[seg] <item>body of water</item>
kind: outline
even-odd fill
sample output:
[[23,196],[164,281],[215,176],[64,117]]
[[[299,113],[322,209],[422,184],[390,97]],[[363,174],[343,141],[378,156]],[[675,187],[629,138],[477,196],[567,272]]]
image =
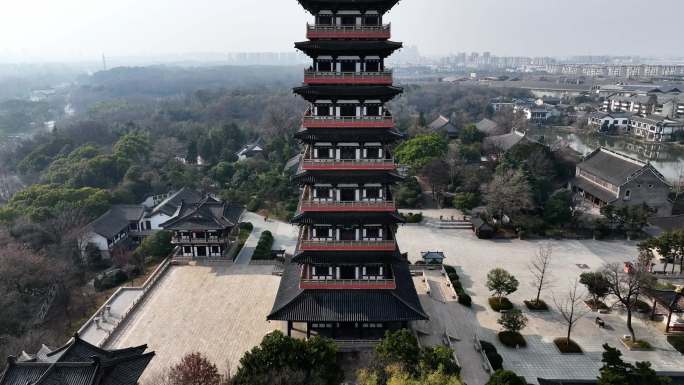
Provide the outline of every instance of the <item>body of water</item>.
[[553,128],[530,129],[528,133],[534,137],[544,136],[545,143],[551,144],[561,141],[568,143],[573,149],[584,155],[588,154],[599,147],[605,147],[610,149],[652,164],[672,183],[679,183],[684,182],[684,146],[671,143],[653,143],[640,141],[628,136],[606,136],[591,132],[580,131],[572,128],[553,127]]

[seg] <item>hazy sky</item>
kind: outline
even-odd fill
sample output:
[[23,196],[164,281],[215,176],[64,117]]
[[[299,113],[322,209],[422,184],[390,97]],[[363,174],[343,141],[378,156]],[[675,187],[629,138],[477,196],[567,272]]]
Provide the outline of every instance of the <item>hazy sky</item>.
[[[0,0],[0,57],[12,57],[59,60],[72,59],[98,59],[102,51],[109,56],[148,55],[201,52],[255,51],[293,51],[293,41],[304,39],[304,24],[312,18],[293,0]],[[423,54],[439,54],[463,51],[489,51],[498,55],[636,54],[645,55],[684,55],[684,0],[402,0],[386,18],[393,23],[393,39],[418,46]]]

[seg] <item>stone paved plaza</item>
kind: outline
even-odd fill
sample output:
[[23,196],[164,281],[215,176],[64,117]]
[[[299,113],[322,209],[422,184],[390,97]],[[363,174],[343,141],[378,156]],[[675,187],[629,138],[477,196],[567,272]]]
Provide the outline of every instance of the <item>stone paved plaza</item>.
[[[619,337],[628,333],[624,315],[617,312],[600,316],[609,325],[609,329],[598,329],[593,323],[596,313],[588,313],[577,325],[572,336],[585,350],[585,355],[561,355],[552,342],[554,338],[564,336],[565,328],[561,318],[555,309],[545,313],[531,313],[524,307],[523,300],[533,298],[535,293],[532,276],[528,268],[531,259],[541,244],[550,244],[553,250],[550,274],[552,285],[542,294],[542,298],[553,308],[553,295],[561,298],[581,273],[599,268],[607,263],[620,263],[631,260],[637,255],[636,243],[623,241],[566,240],[562,241],[478,240],[470,230],[442,230],[420,225],[405,225],[400,227],[397,237],[401,248],[414,261],[419,259],[420,251],[437,250],[445,252],[447,258],[445,263],[456,266],[464,287],[471,295],[473,300],[472,315],[476,322],[477,333],[483,339],[494,343],[504,359],[504,366],[526,377],[531,384],[536,384],[536,377],[561,379],[566,378],[591,379],[596,378],[601,362],[602,343],[607,343],[622,350],[627,360],[647,360],[652,362],[655,369],[661,371],[684,371],[684,360],[666,341],[662,333],[644,320],[635,319],[634,324],[638,338],[646,339],[656,348],[650,352],[632,352],[621,348]],[[507,348],[498,343],[496,335],[501,329],[497,322],[499,315],[488,307],[487,300],[490,295],[486,286],[486,272],[496,267],[504,267],[521,281],[518,291],[509,296],[512,302],[526,313],[530,321],[528,327],[522,331],[528,342],[528,348],[518,350]],[[471,327],[459,324],[469,319],[452,314],[446,319],[439,319],[439,323],[451,324],[451,329],[468,331]],[[588,269],[579,268],[578,264],[586,264]],[[439,217],[436,211],[427,215]],[[468,366],[464,364],[464,372],[469,371]]]
[[[550,244],[553,249],[550,277],[553,284],[542,296],[552,307],[553,295],[561,296],[581,272],[597,269],[609,262],[620,263],[635,258],[637,250],[634,242],[618,241],[563,241],[479,240],[468,230],[442,230],[422,225],[401,225],[397,237],[400,248],[415,262],[423,251],[445,251],[447,264],[456,266],[464,286],[473,298],[473,306],[470,310],[455,302],[439,275],[430,275],[427,283],[415,278],[421,302],[432,319],[416,326],[424,344],[442,344],[444,332],[450,335],[463,369],[463,376],[470,385],[479,385],[485,382],[480,360],[472,342],[474,335],[494,343],[503,357],[505,367],[525,376],[534,385],[537,377],[594,379],[598,372],[603,342],[620,348],[618,337],[627,333],[623,315],[618,312],[600,316],[609,324],[609,329],[598,329],[593,322],[595,314],[587,314],[573,332],[573,337],[585,350],[585,355],[561,355],[552,343],[553,339],[564,335],[564,327],[557,312],[533,313],[526,310],[522,301],[533,297],[534,289],[528,265],[541,244]],[[177,266],[171,268],[110,342],[109,347],[116,348],[146,343],[158,354],[142,378],[143,382],[153,379],[160,370],[169,366],[187,352],[202,351],[223,370],[236,370],[241,356],[255,345],[270,331],[283,328],[283,324],[267,322],[265,318],[273,303],[280,278],[271,274],[273,267],[248,265],[248,255],[240,264],[208,266]],[[509,297],[531,320],[524,332],[529,347],[519,350],[506,348],[497,342],[496,333],[501,330],[496,321],[500,315],[489,309],[487,302],[486,273],[494,267],[504,267],[520,280],[520,289]],[[657,371],[684,371],[684,360],[666,341],[661,332],[640,318],[634,322],[638,337],[648,340],[656,349],[650,352],[629,352],[624,349],[626,360],[650,360]],[[271,229],[276,237],[276,246],[291,250],[296,240],[296,228],[277,221],[265,222],[254,214],[249,214],[249,220],[255,223],[255,229]],[[460,215],[451,211],[435,211],[425,213],[432,217]],[[586,264],[588,269],[581,268],[578,264]]]
[[227,265],[210,266],[173,266],[166,274],[109,344],[108,348],[118,348],[146,344],[157,353],[141,379],[142,384],[148,382],[162,370],[173,364],[185,354],[197,351],[204,353],[224,371],[230,369],[234,372],[243,353],[259,343],[264,335],[281,327],[280,323],[268,323],[265,318],[273,305],[280,278],[271,274],[273,266]]

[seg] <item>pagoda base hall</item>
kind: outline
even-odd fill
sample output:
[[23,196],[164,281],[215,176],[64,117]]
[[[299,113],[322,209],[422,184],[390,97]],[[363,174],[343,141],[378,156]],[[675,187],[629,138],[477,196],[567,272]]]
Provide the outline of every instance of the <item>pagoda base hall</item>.
[[307,41],[295,43],[295,47],[311,58],[312,64],[304,73],[304,83],[293,91],[310,103],[296,136],[303,148],[300,164],[292,181],[301,188],[300,202],[292,223],[300,226],[299,238],[294,255],[286,260],[280,286],[272,310],[266,319],[286,323],[288,335],[300,337],[325,336],[336,340],[341,349],[363,349],[382,338],[386,331],[410,327],[411,322],[427,319],[414,286],[407,258],[401,253],[395,237],[398,225],[403,223],[392,196],[392,186],[402,180],[393,157],[394,146],[404,136],[395,129],[387,103],[403,92],[402,88],[393,86],[393,72],[385,66],[385,59],[401,47],[401,43],[390,41],[391,27],[383,22],[384,16],[399,0],[297,0],[315,18],[314,23],[307,25]]

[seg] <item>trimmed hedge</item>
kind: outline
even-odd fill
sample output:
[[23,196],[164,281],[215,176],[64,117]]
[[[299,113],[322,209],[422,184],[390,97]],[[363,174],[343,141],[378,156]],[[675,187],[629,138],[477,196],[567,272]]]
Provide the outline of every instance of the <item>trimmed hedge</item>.
[[535,311],[546,311],[548,310],[548,306],[544,301],[540,299],[538,303],[534,300],[525,300],[524,303],[526,307],[530,310]]
[[503,358],[498,352],[494,345],[486,341],[480,340],[481,347],[490,363],[492,367],[495,371],[503,368],[502,363],[503,365]]
[[678,351],[683,354],[684,354],[684,335],[671,335],[667,337],[668,344],[669,343]]
[[462,286],[460,279],[454,267],[448,265],[444,265],[444,269],[448,277],[456,292],[459,303],[467,307],[471,307],[472,303],[472,299],[466,292]]
[[576,354],[583,353],[582,349],[576,342],[571,339],[568,342],[567,338],[556,338],[553,342],[560,351],[565,354]]
[[271,253],[274,240],[272,233],[267,230],[261,233],[260,238],[254,251],[252,258],[254,260],[267,260],[272,258],[272,253]]
[[503,331],[498,333],[499,340],[503,345],[514,348],[518,346],[521,347],[526,347],[526,342],[524,338],[521,334],[517,332],[507,331]]
[[410,213],[403,214],[402,212],[401,216],[405,219],[406,223],[418,223],[422,222],[423,218],[423,216],[422,212],[414,213],[408,212]]
[[489,304],[493,311],[500,312],[503,310],[509,310],[513,309],[513,305],[508,298],[504,297],[499,298],[497,297],[490,297],[488,301]]

